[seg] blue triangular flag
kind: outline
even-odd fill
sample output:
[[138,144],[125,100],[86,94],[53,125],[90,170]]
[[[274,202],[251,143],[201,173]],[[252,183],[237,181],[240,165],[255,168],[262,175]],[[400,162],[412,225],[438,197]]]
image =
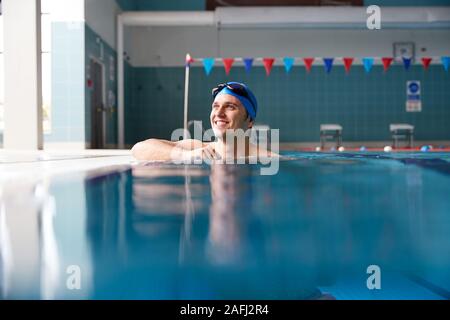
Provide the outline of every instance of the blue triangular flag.
[[290,57],[287,57],[283,58],[283,60],[286,72],[287,72],[288,74],[291,69],[294,63],[294,58]]
[[243,59],[245,66],[246,73],[247,72],[249,72],[252,67],[253,61],[255,59],[251,58],[245,58]]
[[408,58],[402,57],[405,70],[408,70],[411,64],[411,58]]
[[330,73],[331,69],[332,69],[333,63],[334,58],[323,58],[324,64],[325,64],[325,68],[327,73]]
[[204,58],[203,60],[203,64],[206,74],[209,75],[213,67],[214,63],[214,58]]
[[366,57],[362,59],[362,60],[366,73],[368,73],[370,72],[373,65],[374,60],[375,59],[370,57]]
[[442,59],[441,60],[444,67],[445,71],[448,71],[450,62],[450,57],[448,56],[444,56],[440,58]]

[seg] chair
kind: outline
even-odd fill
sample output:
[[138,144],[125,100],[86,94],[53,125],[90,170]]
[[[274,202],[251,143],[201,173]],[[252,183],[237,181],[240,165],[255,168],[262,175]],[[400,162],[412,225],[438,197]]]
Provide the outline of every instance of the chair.
[[398,143],[400,139],[404,139],[408,141],[408,147],[411,148],[413,147],[413,142],[414,126],[409,124],[405,124],[399,123],[395,124],[394,122],[394,124],[390,124],[389,128],[390,130],[393,142],[393,148],[397,148],[398,147]]
[[321,124],[320,127],[320,136],[321,148],[323,149],[328,138],[329,139],[335,139],[337,144],[337,148],[341,146],[342,142],[342,131],[343,129],[341,125],[337,124]]

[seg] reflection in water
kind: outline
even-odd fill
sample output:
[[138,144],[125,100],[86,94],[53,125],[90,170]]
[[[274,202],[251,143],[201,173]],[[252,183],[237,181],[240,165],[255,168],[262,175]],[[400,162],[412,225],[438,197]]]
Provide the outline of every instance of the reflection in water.
[[216,164],[211,167],[210,181],[211,189],[211,202],[209,214],[209,226],[207,246],[207,255],[210,261],[214,264],[225,265],[230,264],[243,263],[243,259],[250,258],[249,253],[245,254],[247,244],[247,213],[249,213],[248,202],[244,201],[251,198],[251,185],[248,181],[251,170],[247,166],[241,167],[234,165],[226,165]]
[[[35,185],[22,186],[22,192],[17,192],[18,185],[1,190],[5,197],[0,197],[0,267],[2,294],[2,298],[30,298],[53,299],[57,297],[59,287],[61,283],[59,268],[59,260],[53,221],[56,212],[54,196],[49,195],[47,185],[39,183]],[[12,225],[12,233],[8,227]]]
[[[448,254],[450,227],[448,216],[450,185],[447,175],[391,159],[354,158],[350,159],[327,157],[316,159],[312,157],[282,162],[276,176],[261,176],[258,165],[243,165],[179,166],[168,164],[137,165],[128,170],[118,170],[108,174],[80,177],[75,181],[56,181],[48,188],[45,183],[18,189],[2,189],[0,196],[0,282],[2,298],[201,299],[303,299],[321,298],[321,289],[337,292],[344,289],[354,295],[340,295],[349,298],[418,298],[437,297],[426,284],[445,287],[449,282],[450,258]],[[368,291],[366,267],[373,264],[380,265],[383,275],[382,290],[378,292]],[[82,273],[82,288],[79,292],[66,289],[67,267],[71,265],[79,266]],[[392,270],[416,276],[407,279],[387,275]]]
[[[340,276],[356,275],[365,286],[366,266],[376,263],[389,269],[398,268],[409,273],[421,257],[416,254],[422,247],[418,238],[407,229],[423,213],[419,194],[423,192],[422,177],[415,172],[393,165],[390,169],[373,167],[370,182],[359,169],[368,170],[360,160],[334,166],[331,161],[318,163],[302,162],[281,164],[282,172],[276,177],[266,177],[258,175],[257,167],[242,165],[185,166],[181,168],[168,165],[136,167],[130,172],[95,179],[87,184],[89,209],[89,232],[95,251],[95,295],[99,297],[120,298],[123,291],[127,298],[234,298],[253,298],[292,299],[321,297],[318,287],[331,287]],[[405,175],[405,179],[399,178],[399,170]],[[406,261],[414,261],[413,266],[408,265]]]
[[[75,177],[66,178],[65,183],[55,183],[56,187],[46,181],[32,183],[19,181],[3,185],[0,197],[0,282],[2,298],[9,299],[82,299],[88,297],[90,277],[90,251],[86,241],[85,206],[83,185],[85,180],[82,174]],[[67,269],[71,266],[76,266],[81,272],[81,289],[71,290],[67,285]]]
[[[133,168],[133,193],[132,197],[133,213],[132,223],[135,234],[140,236],[138,243],[134,242],[133,246],[145,248],[149,263],[145,272],[141,269],[133,269],[151,284],[156,282],[150,278],[159,278],[156,286],[159,290],[171,290],[168,297],[195,299],[216,298],[310,298],[320,296],[320,292],[307,279],[286,256],[292,254],[291,250],[272,251],[279,239],[269,239],[271,228],[265,221],[271,221],[276,213],[269,210],[256,211],[270,201],[270,177],[263,177],[263,185],[257,186],[255,179],[259,172],[257,166],[213,164],[203,167],[185,166],[183,171],[175,168],[141,167]],[[160,280],[165,278],[167,282],[163,285]],[[175,252],[178,252],[178,258],[175,262]],[[174,288],[170,281],[178,283]],[[254,188],[258,188],[259,194],[255,193]],[[142,259],[137,254],[134,259]],[[152,290],[156,287],[151,286],[147,289]],[[160,273],[160,268],[164,268],[164,272]]]
[[12,251],[8,227],[6,221],[6,212],[5,205],[2,198],[2,191],[0,188],[0,282],[1,298],[7,298],[10,286],[11,277],[11,273],[13,265],[12,256]]
[[60,274],[60,265],[58,253],[58,249],[56,241],[53,221],[56,214],[56,208],[54,196],[49,195],[44,185],[39,183],[36,187],[34,196],[38,205],[39,211],[38,215],[40,231],[39,233],[41,245],[41,299],[54,299],[58,297],[57,290],[61,283]]
[[186,251],[190,250],[191,244],[191,237],[192,227],[193,221],[195,217],[195,210],[194,205],[192,200],[191,183],[191,177],[188,173],[188,168],[186,165],[184,169],[185,181],[184,187],[186,196],[185,199],[185,203],[184,224],[181,233],[180,241],[179,258],[179,263],[183,263],[186,258]]
[[407,189],[406,193],[407,197],[407,208],[405,208],[408,215],[409,221],[408,228],[410,233],[411,241],[414,241],[414,244],[418,249],[424,241],[424,230],[421,229],[424,225],[424,206],[422,190],[423,190],[422,172],[414,167],[410,166],[407,170],[406,177],[406,183]]

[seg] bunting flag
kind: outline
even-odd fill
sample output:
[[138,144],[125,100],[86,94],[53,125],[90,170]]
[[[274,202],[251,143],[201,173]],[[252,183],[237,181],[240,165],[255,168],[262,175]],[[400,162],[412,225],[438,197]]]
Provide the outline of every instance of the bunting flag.
[[203,64],[206,74],[209,75],[213,67],[214,63],[214,58],[204,58],[203,60]]
[[274,62],[276,60],[273,58],[263,58],[263,62],[266,72],[267,77],[269,75],[270,75],[271,70]]
[[409,70],[411,64],[411,60],[413,59],[409,58],[402,57],[403,62],[405,70]]
[[428,57],[424,57],[421,59],[422,63],[422,64],[425,70],[427,70],[432,60],[432,58]]
[[448,56],[443,56],[445,57],[441,57],[441,60],[445,70],[447,72],[449,68],[450,61],[450,57]]
[[309,57],[305,58],[303,60],[305,64],[305,67],[308,73],[311,71],[311,67],[313,63],[315,58]]
[[332,69],[333,63],[334,58],[323,58],[325,69],[327,73],[330,73],[331,69]]
[[[215,58],[211,57],[207,58],[197,59],[202,61],[204,69],[207,75],[210,74],[215,63]],[[269,76],[276,58],[262,58],[267,77]],[[374,64],[374,57],[365,57],[361,59],[366,73],[370,72]],[[295,57],[284,57],[283,61],[286,73],[289,73],[294,65],[295,61]],[[226,74],[229,75],[230,72],[236,58],[222,58],[223,63]],[[342,57],[342,59],[345,69],[346,74],[349,74],[352,65],[355,60],[353,57]],[[330,73],[332,69],[335,58],[322,58],[326,73]],[[381,57],[384,72],[387,72],[394,60],[392,57]],[[303,59],[306,71],[309,73],[316,58],[312,57],[305,57]],[[434,57],[422,57],[421,60],[422,65],[425,71],[427,71]],[[246,72],[250,71],[253,65],[254,58],[242,58],[244,63]],[[450,64],[450,56],[442,56],[441,61],[446,72],[448,72]],[[412,58],[402,57],[403,65],[405,70],[409,70],[412,64]],[[195,61],[188,52],[185,59],[185,66],[188,67]]]
[[186,53],[185,65],[186,67],[190,67],[190,64],[195,61],[194,60],[190,55],[189,52],[187,55]]
[[384,57],[380,60],[382,60],[384,71],[385,73],[388,70],[393,60],[393,58],[391,57]]
[[252,67],[253,61],[255,59],[251,58],[245,58],[243,59],[245,66],[246,73],[247,72],[249,72]]
[[229,75],[229,73],[233,64],[234,60],[234,58],[223,58],[223,62],[226,74],[227,75]]
[[289,73],[294,63],[294,58],[290,57],[287,57],[283,58],[283,60],[286,72]]
[[374,59],[375,58],[369,57],[364,57],[362,60],[366,73],[369,73],[371,70],[373,65]]
[[354,58],[348,57],[344,57],[343,60],[346,73],[348,74],[350,70],[352,64],[354,60]]

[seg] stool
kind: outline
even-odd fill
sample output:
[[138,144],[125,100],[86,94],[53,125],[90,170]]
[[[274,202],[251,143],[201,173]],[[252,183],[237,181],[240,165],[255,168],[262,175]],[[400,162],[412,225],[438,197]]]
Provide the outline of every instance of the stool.
[[328,138],[329,139],[335,139],[337,144],[337,148],[341,146],[342,142],[342,126],[338,124],[321,124],[320,127],[320,136],[321,148],[323,149]]
[[393,142],[393,148],[397,148],[399,139],[404,139],[408,141],[408,147],[411,148],[413,147],[413,136],[414,126],[409,124],[390,124],[390,126],[389,126]]

